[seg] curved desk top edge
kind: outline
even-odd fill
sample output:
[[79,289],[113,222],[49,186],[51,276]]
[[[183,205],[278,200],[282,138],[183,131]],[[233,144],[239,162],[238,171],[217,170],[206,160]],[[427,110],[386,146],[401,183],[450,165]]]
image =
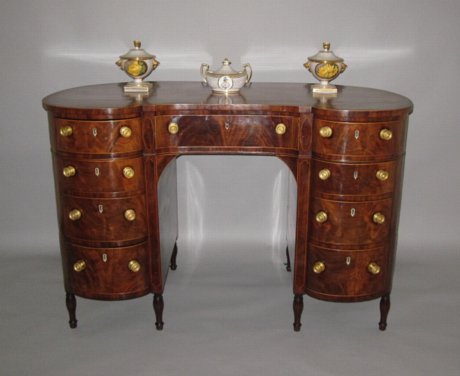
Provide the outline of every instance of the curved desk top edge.
[[338,92],[336,96],[314,97],[310,89],[311,84],[301,83],[275,83],[257,82],[241,90],[239,94],[226,96],[221,94],[213,94],[209,87],[203,86],[200,82],[186,81],[159,81],[153,82],[153,88],[149,94],[142,97],[131,93],[127,94],[123,92],[123,83],[113,83],[76,87],[54,93],[45,97],[42,102],[45,109],[60,117],[79,119],[91,118],[110,119],[136,117],[144,112],[155,111],[169,112],[180,111],[243,111],[247,112],[254,111],[297,113],[309,113],[334,115],[340,117],[349,117],[350,113],[359,114],[390,112],[401,116],[412,112],[413,104],[409,99],[401,95],[383,90],[350,86],[337,86]]

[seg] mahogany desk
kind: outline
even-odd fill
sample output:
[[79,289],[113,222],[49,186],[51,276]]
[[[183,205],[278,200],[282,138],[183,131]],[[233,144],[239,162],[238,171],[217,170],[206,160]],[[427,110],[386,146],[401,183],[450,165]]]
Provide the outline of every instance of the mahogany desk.
[[[138,297],[152,292],[157,330],[163,329],[163,294],[168,269],[176,269],[177,235],[176,157],[186,154],[235,154],[276,156],[286,163],[297,181],[296,238],[293,264],[294,330],[300,330],[304,293],[322,300],[351,302],[380,298],[380,330],[386,329],[396,249],[408,116],[412,110],[411,100],[396,94],[367,88],[340,87],[336,97],[313,98],[307,83],[255,83],[235,96],[212,95],[210,90],[197,82],[155,82],[151,94],[142,98],[124,94],[122,84],[97,85],[70,89],[44,97],[43,104],[49,115],[49,126],[54,168],[62,260],[70,328],[77,327],[75,295],[92,299],[115,300]],[[291,266],[288,251],[287,269]]]

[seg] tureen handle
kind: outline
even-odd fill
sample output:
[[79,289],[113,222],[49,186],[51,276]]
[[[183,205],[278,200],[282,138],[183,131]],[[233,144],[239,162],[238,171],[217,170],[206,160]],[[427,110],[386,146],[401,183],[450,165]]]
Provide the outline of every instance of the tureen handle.
[[207,73],[209,69],[209,65],[204,63],[201,66],[200,71],[202,79],[205,84],[208,84],[207,79]]
[[246,73],[247,78],[245,84],[246,86],[250,81],[252,77],[252,69],[249,63],[243,65],[243,69],[247,72]]

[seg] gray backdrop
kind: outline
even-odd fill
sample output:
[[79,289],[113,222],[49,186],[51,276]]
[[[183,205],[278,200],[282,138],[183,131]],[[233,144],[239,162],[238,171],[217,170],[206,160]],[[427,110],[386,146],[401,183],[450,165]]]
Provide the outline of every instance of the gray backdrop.
[[[162,64],[149,78],[155,80],[199,80],[199,66],[204,61],[217,68],[224,57],[229,57],[237,68],[248,61],[254,69],[253,81],[277,81],[312,82],[312,77],[301,65],[321,47],[323,39],[331,41],[333,50],[345,59],[349,67],[336,83],[385,89],[405,95],[414,100],[415,110],[410,120],[399,242],[410,246],[416,256],[421,245],[439,248],[439,243],[458,244],[460,233],[457,219],[460,206],[457,196],[460,180],[458,169],[460,132],[457,101],[459,61],[460,5],[458,1],[344,1],[329,0],[326,9],[323,1],[231,1],[231,7],[227,1],[136,1],[135,6],[126,1],[1,0],[0,12],[1,82],[0,173],[1,189],[0,244],[2,251],[29,252],[38,246],[54,254],[57,242],[55,209],[46,114],[41,107],[41,98],[51,92],[75,86],[126,80],[124,74],[113,63],[132,46],[132,39],[141,39],[145,48],[156,55]],[[231,158],[227,161],[210,157],[181,163],[179,168],[202,176],[207,198],[212,203],[219,193],[207,185],[218,173],[224,162],[226,171],[246,166],[246,160]],[[268,162],[267,168],[253,170],[248,175],[252,180],[243,191],[249,196],[258,191],[263,196],[270,196],[282,165],[275,162]],[[248,234],[261,233],[261,227],[271,234],[270,223],[265,221],[266,203],[261,200],[252,200],[246,205],[255,205],[244,216],[244,227]],[[229,230],[218,223],[228,215],[206,204],[201,209],[212,227],[210,232],[216,236]],[[228,211],[239,205],[231,201],[243,190],[237,178],[225,186]],[[182,218],[181,235],[189,234],[188,222]],[[181,207],[189,210],[190,201],[181,199]]]
[[[129,348],[114,344],[144,342],[154,347],[162,344],[185,356],[186,369],[171,369],[165,354],[157,364],[162,374],[247,374],[231,368],[227,355],[239,360],[248,372],[278,376],[285,367],[275,360],[277,351],[290,349],[287,359],[301,375],[314,368],[314,375],[349,374],[410,374],[455,374],[458,369],[459,334],[457,328],[459,244],[460,131],[458,103],[460,56],[460,2],[456,0],[331,0],[327,1],[285,0],[244,1],[112,0],[0,0],[0,257],[4,263],[0,269],[2,344],[9,344],[11,351],[2,353],[5,374],[102,374],[103,361],[113,360],[112,374],[131,374],[104,345],[109,339],[112,349],[126,353]],[[332,317],[334,304],[308,300],[308,311],[319,319],[295,338],[291,331],[291,301],[289,277],[281,273],[285,311],[273,327],[286,323],[285,332],[263,332],[264,322],[245,332],[246,315],[232,327],[201,327],[202,312],[197,308],[194,315],[202,334],[180,331],[182,314],[192,309],[185,302],[174,309],[168,303],[181,293],[203,303],[204,296],[226,271],[222,268],[195,291],[185,289],[206,271],[204,255],[210,255],[214,267],[228,263],[243,282],[231,292],[248,290],[252,283],[243,267],[246,255],[231,248],[234,242],[255,244],[253,267],[271,270],[264,255],[268,246],[277,271],[286,235],[286,191],[296,192],[285,165],[273,158],[215,157],[183,157],[179,159],[180,236],[182,272],[176,273],[169,289],[176,290],[167,301],[169,331],[162,334],[164,342],[152,342],[159,333],[145,331],[150,303],[136,301],[113,303],[78,303],[86,326],[72,333],[65,329],[66,315],[62,299],[62,281],[58,252],[58,237],[46,115],[41,106],[41,98],[53,92],[75,86],[127,80],[114,62],[131,47],[133,39],[141,39],[146,50],[156,55],[161,64],[149,80],[199,80],[199,68],[203,61],[217,68],[224,57],[230,58],[236,68],[249,61],[254,70],[253,81],[312,82],[313,78],[301,65],[327,40],[349,66],[336,83],[372,87],[398,92],[412,99],[415,109],[410,121],[399,237],[395,298],[400,301],[390,313],[390,331],[374,343],[380,354],[369,354],[363,343],[373,343],[376,329],[375,305],[339,305],[338,312],[345,312],[345,327],[333,327],[341,318]],[[121,311],[138,315],[131,321],[140,325],[125,333],[106,326]],[[61,369],[77,359],[89,360],[86,351],[98,353],[90,369]],[[50,346],[41,361],[30,357],[36,345]],[[216,300],[214,309],[205,311],[210,324],[226,301]],[[151,368],[141,362],[134,367],[138,374],[149,374]],[[198,360],[210,352],[216,361],[206,366]],[[298,350],[311,343],[312,335],[318,345],[298,354]],[[431,319],[442,325],[425,332]],[[357,317],[356,307],[372,311]],[[256,349],[255,364],[249,358],[250,349]],[[380,367],[386,358],[392,366],[390,370]],[[201,344],[209,340],[216,346],[207,349]],[[282,338],[278,347],[268,339]],[[263,288],[255,296],[272,294]],[[364,364],[353,357],[362,352]],[[369,332],[362,331],[370,317]],[[268,286],[271,272],[262,279]],[[259,302],[257,306],[279,312]],[[328,359],[321,349],[335,355]],[[59,356],[61,363],[49,370]],[[325,340],[343,334],[340,340]],[[268,344],[269,353],[259,352]],[[137,353],[145,360],[152,355]],[[128,320],[119,318],[121,328]],[[350,365],[358,361],[359,371]],[[365,323],[352,321],[361,316]],[[268,369],[258,365],[270,362]],[[183,326],[191,331],[195,324]],[[399,357],[404,351],[409,358]]]

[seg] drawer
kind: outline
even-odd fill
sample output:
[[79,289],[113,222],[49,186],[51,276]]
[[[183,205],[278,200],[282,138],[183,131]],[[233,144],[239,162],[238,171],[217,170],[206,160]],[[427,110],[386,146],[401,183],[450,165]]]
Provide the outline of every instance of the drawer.
[[130,247],[101,249],[84,247],[71,244],[67,246],[69,265],[68,264],[71,288],[74,293],[83,297],[105,299],[122,299],[142,295],[149,292],[149,275],[146,252],[146,243]]
[[318,199],[314,199],[311,204],[310,209],[310,238],[315,241],[324,243],[340,245],[363,245],[385,241],[389,233],[391,218],[391,211],[392,199],[361,202],[346,202]]
[[156,144],[157,149],[184,146],[195,147],[236,147],[240,146],[249,147],[273,147],[297,149],[299,128],[297,118],[285,116],[262,116],[257,115],[253,116],[160,116],[156,118],[155,132]]
[[82,121],[62,119],[57,118],[53,120],[52,139],[54,139],[54,148],[58,151],[77,153],[104,154],[138,152],[142,150],[141,122],[140,118],[122,120],[104,121]]
[[125,198],[86,198],[63,195],[61,203],[62,221],[63,232],[66,237],[77,241],[78,239],[95,242],[104,241],[110,242],[113,241],[119,242],[136,240],[141,241],[147,236],[146,223],[146,216],[145,199],[143,195]]
[[388,258],[384,247],[367,250],[350,251],[346,250],[334,250],[320,247],[310,246],[308,256],[307,288],[307,292],[314,296],[332,300],[338,297],[348,298],[356,300],[367,297],[369,298],[384,294],[385,289],[385,283],[388,272]]
[[389,158],[403,154],[405,149],[406,131],[406,122],[402,121],[371,123],[358,123],[336,122],[321,120],[315,120],[313,128],[313,153],[321,156],[326,159],[344,160],[347,157],[367,157],[368,159],[383,158]]
[[312,189],[316,194],[347,195],[372,195],[390,193],[394,191],[395,182],[398,178],[401,162],[397,161],[374,163],[362,163],[358,164],[336,163],[313,159],[312,162]]
[[56,175],[61,191],[65,193],[84,192],[110,192],[135,191],[144,190],[144,171],[142,158],[94,159],[82,159],[55,157],[55,163]]

